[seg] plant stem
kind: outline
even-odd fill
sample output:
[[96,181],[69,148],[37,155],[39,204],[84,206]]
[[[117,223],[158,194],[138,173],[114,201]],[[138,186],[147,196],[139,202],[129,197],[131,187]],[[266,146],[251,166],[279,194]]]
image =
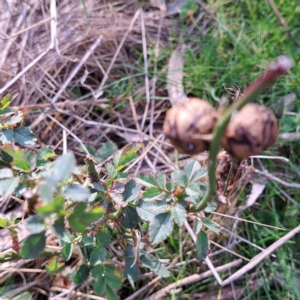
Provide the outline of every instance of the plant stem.
[[221,139],[231,118],[232,113],[238,111],[245,105],[253,99],[256,95],[269,86],[275,82],[278,77],[285,74],[292,68],[294,64],[291,58],[284,56],[279,56],[277,60],[271,63],[269,69],[263,74],[248,86],[243,93],[244,96],[240,98],[235,102],[224,112],[223,116],[219,119],[213,132],[213,137],[210,146],[210,150],[208,164],[208,172],[209,186],[207,191],[205,195],[198,205],[196,206],[195,211],[200,211],[206,208],[208,202],[213,200],[216,195],[216,180],[215,176],[216,168],[216,160],[220,145]]

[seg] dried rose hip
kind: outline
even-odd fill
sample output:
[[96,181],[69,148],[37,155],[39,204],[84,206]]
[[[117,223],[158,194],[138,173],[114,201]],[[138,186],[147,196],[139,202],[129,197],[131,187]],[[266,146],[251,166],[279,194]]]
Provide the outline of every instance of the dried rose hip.
[[179,102],[168,111],[166,115],[163,127],[164,132],[171,142],[172,144],[179,152],[187,154],[196,154],[208,150],[209,146],[209,138],[207,135],[211,134],[217,120],[218,115],[214,108],[207,102],[198,98],[189,98],[189,100]]
[[230,154],[239,159],[245,159],[252,155],[257,155],[275,143],[278,135],[278,123],[276,117],[270,110],[263,106],[255,103],[251,103],[244,106],[240,111],[233,115],[222,139],[222,144],[224,147]]

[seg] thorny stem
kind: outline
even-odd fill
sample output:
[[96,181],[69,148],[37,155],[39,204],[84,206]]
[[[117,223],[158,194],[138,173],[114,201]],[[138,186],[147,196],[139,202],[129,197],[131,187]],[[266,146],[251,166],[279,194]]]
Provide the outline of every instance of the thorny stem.
[[264,89],[273,84],[276,80],[276,79],[282,75],[284,75],[293,67],[294,63],[292,59],[286,56],[279,56],[276,61],[271,63],[268,70],[248,86],[243,93],[244,96],[240,98],[235,102],[224,112],[223,116],[219,119],[213,132],[213,137],[211,141],[209,154],[208,167],[208,176],[209,184],[208,189],[204,197],[196,207],[194,211],[200,211],[206,208],[208,202],[212,201],[216,195],[216,180],[215,176],[216,168],[216,160],[218,152],[220,146],[220,142],[223,135],[230,120],[232,113],[239,110],[246,104],[249,102],[258,94]]

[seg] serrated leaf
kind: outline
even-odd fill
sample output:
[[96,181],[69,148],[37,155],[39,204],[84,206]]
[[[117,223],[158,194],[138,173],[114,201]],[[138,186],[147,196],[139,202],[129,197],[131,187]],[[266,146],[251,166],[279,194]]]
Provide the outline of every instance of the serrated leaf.
[[136,281],[138,278],[138,265],[137,263],[133,264],[135,260],[135,250],[132,244],[131,243],[127,243],[125,250],[125,265],[124,276],[128,278],[128,279],[132,281]]
[[27,230],[28,230],[33,234],[37,234],[45,230],[45,226],[43,218],[38,215],[33,215],[28,218],[26,222],[26,226]]
[[51,184],[45,181],[41,181],[39,185],[37,193],[45,204],[51,204],[54,198],[54,194],[56,190],[55,187]]
[[146,252],[142,250],[140,250],[140,260],[145,267],[147,267],[156,274],[161,277],[165,278],[170,276],[170,272],[168,270],[158,259]]
[[121,157],[122,151],[120,150],[116,152],[113,157],[114,165],[115,168],[118,168],[116,167],[120,164],[119,163]]
[[144,186],[149,187],[156,187],[158,186],[156,180],[155,181],[154,177],[149,174],[143,173],[139,174],[138,174],[136,178],[136,182]]
[[208,250],[208,238],[205,232],[201,231],[200,232],[197,236],[196,246],[197,252],[197,258],[200,260],[202,260],[206,258]]
[[51,230],[56,237],[60,239],[64,239],[64,234],[65,236],[66,231],[63,220],[61,219],[57,219],[54,223],[50,228],[51,228]]
[[217,223],[215,223],[209,219],[207,218],[202,218],[203,225],[207,227],[207,228],[211,230],[217,234],[219,234],[219,230],[216,224]]
[[96,295],[103,296],[105,294],[106,290],[106,285],[104,277],[98,277],[98,278],[95,282],[93,286],[94,291],[98,294]]
[[188,180],[190,180],[195,172],[201,169],[200,163],[198,161],[194,160],[189,160],[191,161],[188,161],[184,168],[184,172],[187,176]]
[[0,227],[2,228],[6,228],[8,225],[9,224],[8,219],[5,215],[1,214],[0,215]]
[[138,206],[136,207],[138,215],[145,221],[152,221],[155,216],[156,215],[167,212],[170,208],[170,205],[168,204],[164,201],[156,201],[158,202],[146,201],[140,200]]
[[72,200],[76,202],[82,202],[88,200],[90,193],[89,189],[79,185],[70,185],[68,186],[67,186],[63,193],[65,197]]
[[203,168],[204,169],[201,169],[195,172],[191,178],[190,181],[191,183],[197,181],[198,181],[203,177],[207,175],[207,169]]
[[106,166],[107,171],[109,175],[111,178],[115,178],[117,174],[117,172],[115,168],[111,163],[107,163]]
[[174,182],[170,181],[168,183],[167,181],[166,188],[169,192],[173,192],[175,188]]
[[11,177],[13,178],[9,178],[0,180],[0,196],[7,197],[13,193],[15,191],[19,184],[19,177]]
[[106,287],[106,293],[107,299],[112,300],[118,300],[118,298],[116,294],[113,290],[108,284]]
[[187,183],[188,183],[188,179],[186,174],[180,171],[174,171],[176,172],[172,172],[171,175],[172,180],[176,183],[181,187],[186,187]]
[[39,232],[41,233],[31,235],[25,239],[24,243],[21,249],[21,256],[25,259],[33,259],[35,258],[44,250],[46,241],[45,232],[44,230],[43,232]]
[[188,196],[195,197],[199,197],[200,195],[200,189],[198,185],[194,183],[186,187],[185,191]]
[[182,226],[184,221],[186,217],[186,212],[185,208],[181,205],[177,203],[177,204],[171,207],[171,211],[172,217],[178,226]]
[[161,189],[165,189],[166,183],[166,178],[165,174],[164,174],[160,172],[159,171],[156,175],[156,180],[158,184],[158,185]]
[[24,116],[22,112],[21,111],[17,111],[17,114],[12,116],[12,118],[11,116],[7,123],[10,126],[15,125],[19,123],[23,120],[23,116]]
[[193,230],[196,235],[198,235],[198,234],[202,228],[203,227],[203,223],[196,218],[194,221],[193,226]]
[[98,221],[103,215],[105,211],[106,210],[102,207],[96,207],[91,210],[85,213],[80,219],[88,223],[88,224],[94,222]]
[[47,163],[48,159],[56,156],[56,155],[53,151],[50,146],[48,146],[41,149],[37,152],[37,167],[41,167]]
[[168,237],[168,235],[172,232],[173,228],[173,222],[172,217],[170,212],[166,212],[168,213],[163,213],[155,216],[151,222],[149,228],[150,240],[152,244],[156,244],[162,241]]
[[165,193],[158,187],[150,187],[145,190],[142,196],[142,198],[146,201],[153,201],[157,199],[163,195]]
[[125,201],[129,202],[137,199],[139,195],[141,189],[142,188],[133,181],[135,180],[131,180],[126,183],[124,188],[125,188],[123,193],[122,193],[124,200]]
[[205,207],[204,211],[209,213],[212,212],[216,211],[216,210],[218,206],[216,203],[212,202],[208,202],[206,208]]
[[53,175],[54,179],[58,182],[64,181],[70,178],[76,164],[75,158],[73,153],[70,152],[66,154],[58,157],[54,164],[53,171]]
[[25,145],[35,145],[36,140],[35,136],[32,132],[28,127],[19,127],[13,130],[14,134],[14,138],[16,142],[20,145],[24,146]]
[[137,151],[143,146],[139,145],[141,146],[133,147],[129,147],[125,149],[121,155],[118,165],[118,167],[116,168],[118,171],[125,167],[127,165],[135,159],[136,159],[137,155]]
[[89,267],[86,265],[84,264],[80,266],[75,275],[73,279],[73,282],[76,284],[80,284],[84,282],[84,281],[88,279],[90,271]]
[[98,231],[96,238],[96,244],[101,247],[105,248],[108,247],[111,241],[111,236],[107,228],[103,228]]
[[94,153],[95,158],[101,161],[106,159],[116,152],[118,149],[117,145],[115,143],[111,142],[106,142]]
[[14,134],[13,129],[2,129],[4,130],[0,130],[0,143],[4,144],[3,145],[7,144],[11,144],[13,142]]
[[123,214],[123,218],[121,220],[121,224],[126,228],[132,229],[136,228],[136,227],[138,223],[138,215],[136,209],[130,206],[127,206],[124,210]]
[[10,178],[14,176],[12,175],[14,175],[12,170],[8,168],[2,168],[4,169],[0,169],[0,179]]
[[90,264],[93,266],[95,266],[102,263],[106,260],[108,252],[107,251],[105,248],[95,247],[92,251],[90,255]]

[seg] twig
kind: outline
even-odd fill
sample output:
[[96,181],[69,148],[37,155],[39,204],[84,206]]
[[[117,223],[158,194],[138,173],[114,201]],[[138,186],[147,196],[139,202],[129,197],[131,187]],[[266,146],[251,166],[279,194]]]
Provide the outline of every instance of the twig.
[[284,244],[290,239],[294,237],[296,234],[300,232],[300,225],[294,229],[284,236],[267,248],[262,252],[255,257],[246,265],[222,282],[222,286],[224,286],[230,283],[231,282],[236,280],[249,271],[278,248]]
[[268,0],[270,5],[279,19],[282,25],[285,29],[287,33],[299,47],[300,45],[300,43],[298,39],[292,36],[291,31],[290,31],[288,26],[284,18],[281,14],[279,10],[276,6],[273,0]]
[[18,35],[19,35],[27,31],[39,26],[52,20],[53,19],[52,15],[51,17],[47,18],[46,19],[36,23],[36,24],[30,26],[15,33],[7,37],[1,37],[0,35],[0,39],[7,40],[17,36]]
[[299,141],[300,139],[300,133],[296,132],[292,132],[294,133],[284,133],[280,134],[278,139],[281,141],[291,141],[289,142],[295,141]]
[[[214,273],[210,270],[207,271],[201,274],[194,274],[185,278],[181,279],[175,283],[173,283],[165,287],[159,291],[153,294],[149,297],[145,298],[145,300],[154,300],[161,299],[164,297],[168,296],[173,289],[176,288],[186,285],[195,283],[205,279],[206,278],[211,277]],[[242,259],[238,259],[231,262],[222,266],[215,268],[216,273],[224,272],[228,271],[230,269],[238,266],[242,263]],[[132,300],[136,298],[134,298],[128,298],[125,300]]]
[[70,73],[68,77],[64,82],[59,90],[53,98],[52,101],[52,103],[54,103],[58,100],[62,93],[67,87],[71,81],[85,62],[90,56],[91,54],[97,47],[101,41],[103,37],[104,36],[100,35],[91,46],[85,54],[80,61],[74,68]]
[[144,62],[145,82],[146,102],[146,104],[142,120],[141,125],[141,130],[143,130],[148,113],[150,102],[150,92],[149,85],[148,68],[147,49],[146,33],[145,26],[143,10],[142,9],[140,18],[141,20],[141,26],[142,38],[143,54]]
[[276,182],[286,187],[291,188],[300,188],[300,184],[296,183],[289,183],[280,179],[277,177],[273,175],[267,171],[262,171],[255,169],[255,173],[265,176],[268,179]]

